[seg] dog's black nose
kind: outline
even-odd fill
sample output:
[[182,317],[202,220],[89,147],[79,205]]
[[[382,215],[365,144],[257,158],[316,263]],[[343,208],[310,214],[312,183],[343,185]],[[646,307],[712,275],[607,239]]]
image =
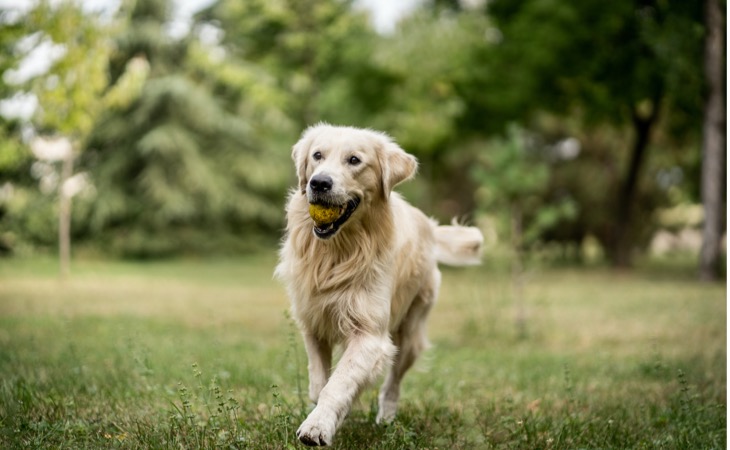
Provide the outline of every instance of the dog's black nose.
[[319,192],[323,193],[331,190],[333,185],[333,181],[330,176],[321,174],[317,174],[312,177],[309,182],[311,189],[315,192]]

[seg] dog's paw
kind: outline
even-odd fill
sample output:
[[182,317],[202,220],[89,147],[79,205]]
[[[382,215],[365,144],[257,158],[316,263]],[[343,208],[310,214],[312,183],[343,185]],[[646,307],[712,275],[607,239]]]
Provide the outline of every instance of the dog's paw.
[[331,444],[336,430],[336,425],[333,421],[325,420],[318,415],[315,407],[315,409],[301,425],[297,431],[296,435],[301,442],[308,446],[326,446]]
[[381,392],[379,396],[379,406],[378,413],[376,417],[376,423],[386,425],[391,423],[395,418],[397,410],[398,398],[398,394],[396,390],[394,395],[388,395],[385,393]]
[[387,425],[393,422],[395,418],[397,409],[396,403],[391,403],[386,405],[382,404],[380,405],[376,419],[376,423],[380,425]]
[[327,446],[328,444],[322,437],[321,435],[317,436],[312,436],[306,433],[298,434],[298,439],[305,445],[314,447],[317,446]]

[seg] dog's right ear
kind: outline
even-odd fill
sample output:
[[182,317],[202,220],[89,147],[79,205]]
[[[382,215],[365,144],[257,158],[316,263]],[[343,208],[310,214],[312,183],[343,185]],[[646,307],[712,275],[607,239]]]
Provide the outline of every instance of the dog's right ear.
[[302,134],[299,141],[292,147],[292,158],[294,161],[298,179],[299,188],[302,194],[306,194],[307,178],[306,174],[309,152],[315,137],[318,133],[319,125],[315,125],[307,128]]
[[383,148],[383,155],[380,162],[382,167],[382,188],[384,197],[387,200],[392,190],[396,185],[413,177],[416,173],[418,165],[417,159],[413,156],[405,152],[400,146],[386,138],[385,144]]

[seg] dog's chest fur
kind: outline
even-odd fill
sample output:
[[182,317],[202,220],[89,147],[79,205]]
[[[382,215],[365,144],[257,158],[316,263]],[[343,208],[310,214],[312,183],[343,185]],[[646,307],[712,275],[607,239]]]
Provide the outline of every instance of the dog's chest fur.
[[361,332],[380,334],[394,331],[406,313],[412,300],[436,266],[433,254],[433,235],[430,220],[418,210],[412,207],[394,192],[389,202],[369,207],[367,212],[332,239],[323,241],[313,235],[306,199],[293,193],[287,208],[288,232],[282,251],[288,255],[277,268],[277,275],[286,281],[294,316],[305,331],[334,343]]
[[277,266],[277,276],[287,280],[294,316],[305,329],[331,342],[338,342],[343,337],[359,331],[372,332],[383,329],[387,330],[394,279],[392,268],[394,261],[393,230],[389,207],[379,211],[377,221],[364,217],[349,226],[332,239],[324,241],[313,236],[311,220],[308,215],[306,201],[295,194],[290,199],[288,210],[288,234],[282,250],[294,257]]

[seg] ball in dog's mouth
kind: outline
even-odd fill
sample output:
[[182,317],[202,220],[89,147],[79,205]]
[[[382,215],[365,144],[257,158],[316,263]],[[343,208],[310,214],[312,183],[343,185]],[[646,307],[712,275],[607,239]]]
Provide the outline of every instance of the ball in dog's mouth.
[[327,239],[333,236],[344,223],[348,220],[352,213],[356,209],[360,202],[358,198],[354,198],[342,205],[333,205],[317,203],[310,203],[309,208],[310,217],[314,220],[315,224],[313,229],[316,236],[322,239]]
[[344,214],[347,205],[339,205],[341,206],[333,205],[333,206],[318,204],[309,204],[309,214],[318,226],[321,226],[332,223]]

